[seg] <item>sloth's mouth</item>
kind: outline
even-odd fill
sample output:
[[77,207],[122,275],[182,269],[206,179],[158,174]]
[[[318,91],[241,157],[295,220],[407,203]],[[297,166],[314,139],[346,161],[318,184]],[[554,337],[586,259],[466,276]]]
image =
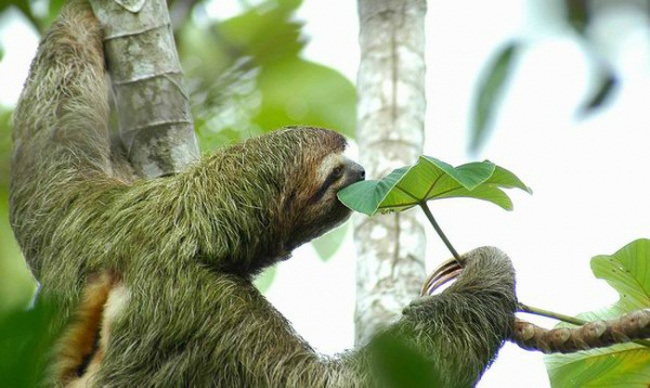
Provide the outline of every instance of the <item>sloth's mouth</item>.
[[365,180],[365,169],[360,165],[356,163],[351,167],[351,171],[349,175],[348,179],[351,183],[346,184],[346,186],[350,184]]
[[352,167],[352,171],[347,174],[344,180],[339,188],[337,192],[355,183],[365,180],[365,170],[359,165]]
[[[341,190],[355,183],[365,180],[365,171],[360,165],[356,165],[359,166],[351,172],[347,174],[344,180],[336,192],[336,194]],[[336,205],[347,210],[345,217],[343,221],[350,215],[352,211],[348,208],[339,200],[337,195],[335,195],[336,199]]]

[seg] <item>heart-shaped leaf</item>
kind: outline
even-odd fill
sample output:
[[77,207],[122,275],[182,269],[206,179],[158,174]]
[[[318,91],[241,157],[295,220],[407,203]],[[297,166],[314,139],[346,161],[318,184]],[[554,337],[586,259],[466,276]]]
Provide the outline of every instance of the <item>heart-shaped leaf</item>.
[[[564,355],[556,354],[545,357],[545,362],[553,386],[608,386],[647,387],[650,377],[650,348],[630,343]],[[650,239],[639,239],[627,245],[612,255],[595,256],[590,263],[596,277],[607,281],[620,295],[619,301],[606,309],[580,314],[580,318],[591,321],[595,320],[616,318],[625,313],[650,307],[650,271],[648,271],[650,260]]]
[[396,169],[383,179],[363,181],[349,186],[338,193],[339,200],[351,209],[371,216],[378,212],[401,211],[434,199],[466,197],[489,201],[507,210],[512,210],[512,203],[510,199],[501,188],[519,188],[531,193],[529,188],[511,172],[489,161],[468,163],[457,167],[452,166],[435,158],[427,156],[421,156],[415,165]]

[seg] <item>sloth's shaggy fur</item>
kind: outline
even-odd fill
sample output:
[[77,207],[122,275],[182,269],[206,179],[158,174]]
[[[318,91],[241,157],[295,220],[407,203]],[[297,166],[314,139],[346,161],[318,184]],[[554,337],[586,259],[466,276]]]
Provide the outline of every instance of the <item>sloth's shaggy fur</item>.
[[[363,386],[373,384],[368,346],[331,359],[315,353],[252,285],[251,277],[265,267],[289,256],[294,248],[328,230],[348,217],[349,213],[336,199],[337,190],[362,178],[362,168],[341,156],[346,141],[336,132],[314,128],[288,128],[215,152],[180,174],[152,180],[134,179],[119,154],[111,151],[107,125],[109,112],[100,27],[84,1],[71,1],[43,39],[15,113],[10,222],[32,271],[42,284],[44,293],[61,301],[63,309],[51,329],[61,338],[51,360],[50,383],[76,385],[88,383],[100,386],[201,386],[252,387]],[[467,267],[456,283],[441,295],[413,306],[388,332],[399,333],[429,360],[448,385],[471,385],[478,379],[510,332],[515,305],[513,268],[504,254],[486,248],[469,253]],[[335,176],[328,173],[331,166],[339,167]]]

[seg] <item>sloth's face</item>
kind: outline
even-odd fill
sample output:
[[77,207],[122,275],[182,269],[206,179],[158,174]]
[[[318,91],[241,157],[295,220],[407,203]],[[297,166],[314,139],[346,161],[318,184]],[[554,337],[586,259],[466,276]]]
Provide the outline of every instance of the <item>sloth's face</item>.
[[339,151],[325,156],[320,162],[317,169],[309,176],[304,176],[306,180],[314,183],[305,189],[305,194],[299,199],[295,199],[294,208],[295,213],[293,217],[294,225],[287,248],[292,249],[319,236],[345,221],[352,212],[340,202],[337,197],[338,191],[354,183],[365,179],[365,171],[362,166],[346,157]]

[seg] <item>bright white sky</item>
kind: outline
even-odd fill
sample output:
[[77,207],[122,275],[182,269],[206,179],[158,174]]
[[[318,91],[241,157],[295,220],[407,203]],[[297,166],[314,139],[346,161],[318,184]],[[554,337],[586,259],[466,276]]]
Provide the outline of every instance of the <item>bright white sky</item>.
[[[533,196],[513,191],[514,212],[505,212],[491,204],[461,200],[432,203],[432,210],[458,250],[465,251],[483,245],[495,245],[510,255],[517,269],[519,299],[530,305],[569,314],[595,309],[615,302],[618,296],[603,282],[592,277],[588,262],[592,256],[612,253],[637,238],[650,236],[650,188],[647,180],[650,142],[650,64],[648,30],[639,11],[599,20],[597,32],[601,46],[623,76],[623,82],[610,106],[585,120],[576,119],[576,110],[591,89],[593,65],[582,46],[558,23],[554,0],[501,0],[496,3],[464,0],[448,1],[430,0],[427,20],[428,100],[426,153],[456,165],[475,159],[489,159],[514,171],[535,191]],[[267,294],[270,300],[294,323],[295,329],[323,353],[335,353],[353,346],[354,275],[354,249],[349,235],[344,246],[329,263],[321,263],[309,245],[298,249],[291,260],[281,264],[275,282]],[[471,102],[479,73],[495,49],[512,37],[525,37],[532,43],[520,61],[495,123],[495,133],[482,154],[471,158],[466,151]],[[306,0],[298,16],[305,21],[311,40],[305,53],[308,58],[336,68],[354,81],[358,62],[356,2],[348,0]],[[541,356],[507,344],[481,382],[479,387],[549,386]],[[25,28],[15,25],[9,30],[0,30],[6,57],[0,65],[0,104],[15,101],[37,41]],[[441,241],[429,235],[428,260],[431,267],[449,256]],[[227,9],[229,0],[215,0],[216,4]]]

